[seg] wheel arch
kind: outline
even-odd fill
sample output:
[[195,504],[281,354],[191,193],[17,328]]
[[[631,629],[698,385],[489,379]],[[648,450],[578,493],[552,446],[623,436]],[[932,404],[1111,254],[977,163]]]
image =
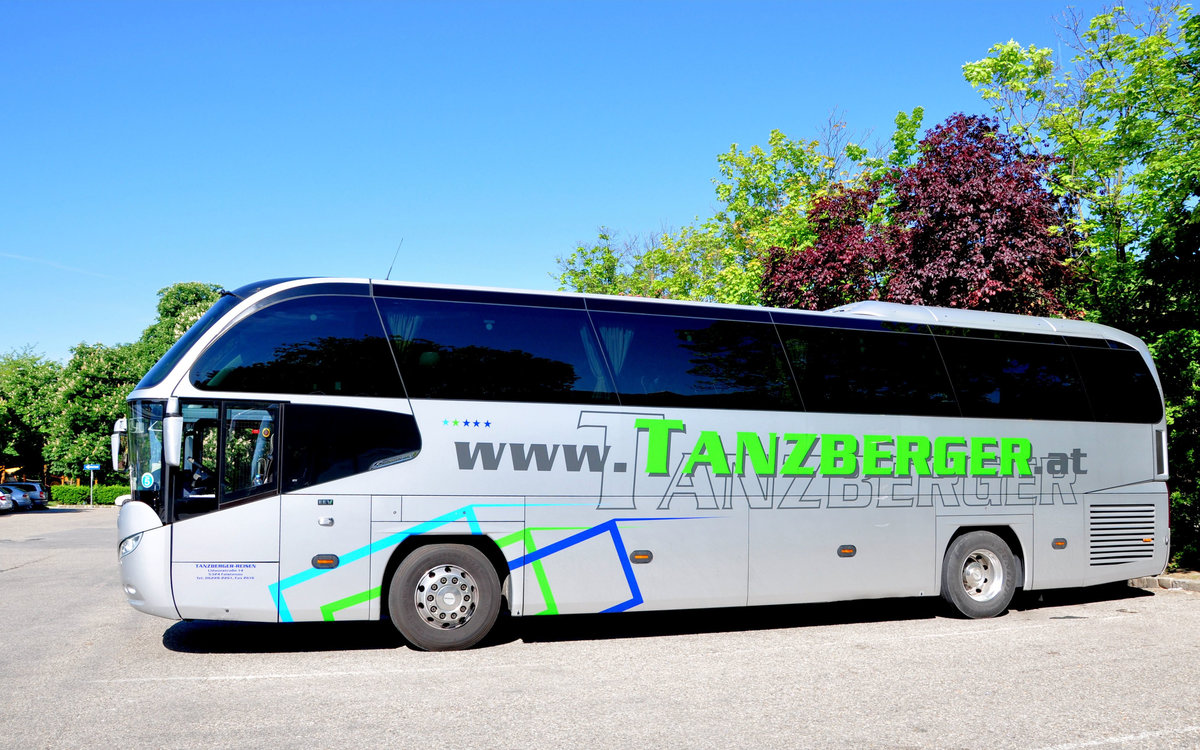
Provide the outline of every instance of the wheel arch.
[[[394,549],[384,569],[381,585],[385,593],[397,570],[405,558],[420,547],[436,544],[459,544],[472,547],[484,554],[495,570],[500,583],[502,597],[508,610],[512,609],[510,598],[511,587],[507,579],[511,575],[506,559],[495,541],[489,536],[482,534],[419,534],[409,536]],[[380,597],[381,602],[380,619],[390,619],[388,596],[384,595]]]
[[945,563],[945,557],[951,546],[960,537],[975,531],[985,531],[994,534],[1006,543],[1013,555],[1017,568],[1017,574],[1015,578],[1018,590],[1026,588],[1026,577],[1028,568],[1024,546],[1018,533],[1012,526],[1005,524],[967,524],[956,528],[939,551],[938,564],[938,584],[940,590],[941,580],[941,570]]

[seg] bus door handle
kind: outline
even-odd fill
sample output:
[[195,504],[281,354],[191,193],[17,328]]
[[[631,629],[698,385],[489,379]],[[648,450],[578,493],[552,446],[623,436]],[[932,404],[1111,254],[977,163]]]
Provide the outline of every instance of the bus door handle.
[[318,525],[328,527],[334,525],[334,518],[330,517],[322,517],[318,519]]

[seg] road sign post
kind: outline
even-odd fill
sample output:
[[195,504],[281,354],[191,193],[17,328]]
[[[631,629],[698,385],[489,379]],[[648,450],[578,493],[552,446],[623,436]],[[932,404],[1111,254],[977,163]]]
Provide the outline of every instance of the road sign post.
[[94,508],[94,477],[95,471],[101,468],[99,464],[85,464],[83,468],[89,472],[89,508]]

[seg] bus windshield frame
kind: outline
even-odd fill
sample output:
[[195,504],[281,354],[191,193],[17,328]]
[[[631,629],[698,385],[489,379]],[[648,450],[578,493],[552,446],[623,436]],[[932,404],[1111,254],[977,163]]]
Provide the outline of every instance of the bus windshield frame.
[[127,438],[132,499],[150,505],[166,523],[167,518],[163,491],[165,466],[163,448],[163,421],[167,405],[162,401],[132,401],[130,405]]

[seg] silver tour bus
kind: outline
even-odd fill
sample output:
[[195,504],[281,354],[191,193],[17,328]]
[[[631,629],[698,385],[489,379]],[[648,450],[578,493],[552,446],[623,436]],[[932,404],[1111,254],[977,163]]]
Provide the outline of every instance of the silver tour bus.
[[114,462],[128,465],[132,495],[119,514],[119,560],[124,591],[135,609],[167,618],[257,621],[390,620],[415,647],[432,650],[467,648],[488,634],[502,608],[514,616],[719,607],[939,595],[967,618],[1004,613],[1015,591],[1090,585],[1161,572],[1169,554],[1164,407],[1158,377],[1144,342],[1119,330],[1079,321],[867,302],[821,313],[562,293],[523,292],[345,279],[286,279],[260,282],[225,294],[141,380],[114,432]]

